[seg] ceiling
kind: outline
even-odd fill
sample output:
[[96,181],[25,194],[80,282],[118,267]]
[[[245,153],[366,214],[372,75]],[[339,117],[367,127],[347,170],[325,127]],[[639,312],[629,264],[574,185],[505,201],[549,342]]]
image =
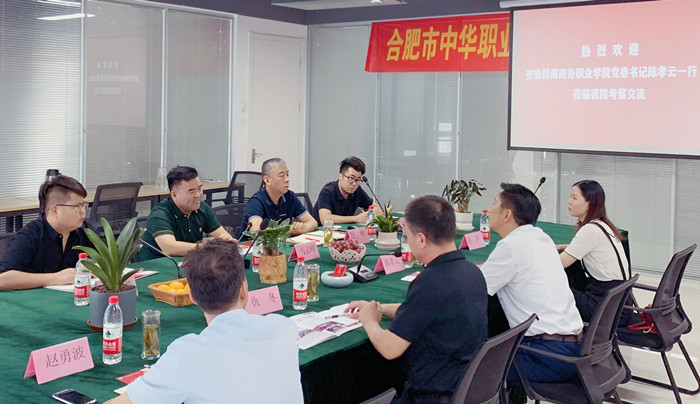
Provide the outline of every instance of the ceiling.
[[408,0],[272,0],[271,4],[275,6],[279,6],[302,9],[305,10],[320,10],[344,8],[371,7],[398,5],[404,4]]

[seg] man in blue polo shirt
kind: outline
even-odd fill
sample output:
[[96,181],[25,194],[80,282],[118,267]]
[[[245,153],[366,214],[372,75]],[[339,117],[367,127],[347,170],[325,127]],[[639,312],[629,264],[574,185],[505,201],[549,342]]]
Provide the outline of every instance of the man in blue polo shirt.
[[[203,193],[202,186],[197,170],[191,167],[177,166],[168,173],[167,178],[170,191],[170,196],[151,209],[147,224],[147,231],[142,237],[145,242],[157,247],[165,253],[171,256],[183,256],[195,247],[196,243],[202,240],[205,234],[210,237],[232,242],[236,241],[221,225],[212,208],[202,200]],[[139,259],[144,260],[162,257],[162,255],[146,244],[139,252]]]
[[[335,223],[366,223],[367,209],[372,205],[379,209],[379,205],[360,187],[365,170],[365,163],[359,158],[352,156],[341,161],[338,180],[327,183],[320,192],[314,209],[318,216],[320,224],[327,220],[331,220]],[[363,209],[357,214],[358,208]]]
[[[436,403],[449,402],[468,366],[480,346],[487,338],[487,292],[485,278],[474,264],[465,260],[464,255],[455,246],[455,210],[443,199],[437,196],[424,196],[410,202],[406,208],[404,230],[411,248],[417,259],[424,263],[425,268],[410,285],[404,303],[398,304],[358,301],[351,302],[345,311],[355,313],[350,316],[360,319],[372,344],[383,357],[390,360],[403,355],[407,366],[407,377],[402,396],[391,403]],[[380,328],[382,316],[393,318],[389,329]]]
[[280,221],[290,218],[293,222],[290,234],[295,235],[306,233],[315,230],[318,226],[316,221],[310,213],[306,210],[293,192],[289,190],[289,171],[285,161],[279,158],[267,159],[263,164],[261,171],[264,186],[252,196],[246,207],[241,227],[245,230],[250,222],[250,231],[257,231],[260,227],[262,220],[267,219]]

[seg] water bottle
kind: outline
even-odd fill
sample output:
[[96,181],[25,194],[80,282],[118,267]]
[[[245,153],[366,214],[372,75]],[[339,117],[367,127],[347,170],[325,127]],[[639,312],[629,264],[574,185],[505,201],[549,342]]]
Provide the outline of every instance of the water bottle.
[[87,260],[87,254],[83,252],[79,254],[79,259],[75,267],[74,290],[74,304],[77,306],[89,305],[89,299],[91,279],[91,273],[83,264],[83,260]]
[[369,223],[376,218],[376,214],[374,210],[374,206],[370,206],[368,211],[367,214],[367,229],[370,241],[376,240],[377,236],[377,226]]
[[293,275],[293,308],[296,310],[305,310],[307,306],[308,273],[304,261],[304,257],[297,257],[297,261]]
[[261,244],[256,243],[252,248],[252,264],[251,266],[252,272],[257,273],[260,262],[261,252],[261,248],[262,250]]
[[414,264],[412,251],[408,243],[407,236],[404,232],[401,239],[402,260],[404,263],[404,268],[411,268]]
[[488,210],[483,210],[480,221],[480,231],[486,245],[490,245],[490,234],[489,217]]
[[117,364],[121,362],[122,358],[122,342],[123,320],[122,312],[119,303],[119,296],[109,296],[109,304],[105,312],[103,320],[103,363],[109,365]]

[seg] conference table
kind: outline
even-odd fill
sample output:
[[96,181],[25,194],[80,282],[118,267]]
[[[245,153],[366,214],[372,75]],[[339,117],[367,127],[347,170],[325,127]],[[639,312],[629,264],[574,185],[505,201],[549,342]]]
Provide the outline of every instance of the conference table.
[[[101,356],[102,334],[88,328],[89,306],[74,306],[72,293],[43,289],[0,292],[0,309],[4,318],[0,327],[0,347],[3,363],[0,369],[0,387],[4,402],[51,403],[51,394],[64,389],[72,388],[94,397],[101,402],[117,395],[112,391],[125,385],[114,378],[137,371],[155,362],[140,359],[142,341],[140,320],[133,328],[123,330],[123,362],[111,366],[103,365]],[[299,362],[303,389],[306,403],[356,403],[402,383],[401,359],[386,361],[374,350],[363,328],[359,328],[336,338],[299,352]],[[138,280],[137,313],[151,308],[161,311],[161,353],[175,339],[188,333],[198,333],[207,326],[199,306],[175,307],[155,300],[148,288],[149,284],[174,279],[178,276],[174,263],[165,257],[145,262],[133,263],[131,267],[158,271],[158,273]],[[89,370],[39,385],[34,377],[22,378],[30,353],[34,350],[76,339],[87,336],[95,367]],[[354,300],[376,300],[382,303],[403,302],[409,283],[400,278],[422,269],[419,264],[410,269],[388,275],[381,274],[379,279],[364,284],[354,283],[345,288],[336,289],[320,284],[319,289],[319,302],[309,302],[306,311],[320,311]],[[537,224],[558,244],[569,243],[574,233],[574,226],[541,222]],[[278,286],[283,305],[282,315],[291,316],[302,312],[292,309],[292,277],[294,262],[288,262],[287,282]],[[500,238],[493,230],[490,246],[472,251],[462,250],[469,261],[485,261]],[[335,264],[331,259],[327,248],[319,246],[320,258],[311,261],[319,264],[322,272],[333,270]],[[246,269],[249,290],[271,286],[260,283],[258,275]],[[274,382],[261,375],[261,388],[274,388]],[[367,257],[363,264],[371,268],[377,263],[377,257]],[[367,246],[367,254],[381,253],[370,242]],[[465,232],[458,231],[455,242],[459,243]],[[292,246],[284,248],[288,257]],[[474,224],[477,229],[479,217],[475,217]],[[388,327],[389,321],[385,319],[382,326]]]
[[[0,217],[5,217],[6,221],[6,232],[15,232],[22,228],[24,215],[39,213],[39,203],[38,198],[35,194],[35,196],[0,198]],[[137,199],[140,201],[151,201],[151,207],[170,194],[168,189],[158,189],[152,184],[141,186]],[[225,192],[228,188],[230,182],[222,181],[202,181],[202,186],[205,202],[211,205],[212,201],[212,194],[219,192]],[[234,188],[238,194],[242,202],[243,195],[244,183],[235,183]],[[96,189],[88,189],[85,201],[89,203],[93,201]]]

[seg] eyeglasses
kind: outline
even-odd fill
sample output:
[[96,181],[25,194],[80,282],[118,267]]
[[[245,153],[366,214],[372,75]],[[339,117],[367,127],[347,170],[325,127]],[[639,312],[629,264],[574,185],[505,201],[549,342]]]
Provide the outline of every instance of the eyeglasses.
[[343,177],[347,179],[350,184],[359,184],[362,180],[363,179],[352,176],[348,176],[344,174],[341,174]]
[[88,204],[85,202],[81,202],[83,203],[73,204],[55,204],[55,206],[59,206],[70,207],[74,208],[77,212],[77,210],[81,210],[85,211]]

